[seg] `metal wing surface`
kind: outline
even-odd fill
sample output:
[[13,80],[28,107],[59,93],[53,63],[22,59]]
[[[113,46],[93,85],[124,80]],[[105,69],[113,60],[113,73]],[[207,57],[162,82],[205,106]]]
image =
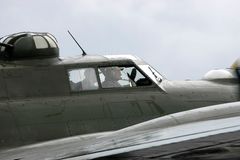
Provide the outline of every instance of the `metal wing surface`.
[[[71,160],[92,159],[109,156],[122,154],[123,153],[141,153],[149,149],[159,147],[157,152],[158,156],[165,155],[171,155],[188,150],[207,147],[218,144],[222,144],[239,140],[240,126],[240,102],[233,103],[230,103],[206,107],[188,111],[178,113],[165,116],[132,126],[117,131],[80,136],[71,137],[47,142],[0,151],[0,159],[5,160],[37,160],[41,159],[50,160],[55,160],[64,159]],[[235,132],[238,136],[234,135]]]

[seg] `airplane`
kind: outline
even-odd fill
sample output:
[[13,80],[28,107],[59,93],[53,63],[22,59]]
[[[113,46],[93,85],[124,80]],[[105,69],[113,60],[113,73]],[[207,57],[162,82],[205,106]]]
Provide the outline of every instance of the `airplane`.
[[[21,32],[2,37],[0,41],[0,143],[0,160],[65,159],[71,160],[80,159],[92,159],[126,153],[141,153],[155,147],[160,147],[158,154],[171,155],[187,150],[209,147],[210,140],[204,144],[197,141],[205,138],[218,137],[233,133],[237,134],[240,129],[240,107],[239,68],[240,60],[237,60],[229,69],[217,69],[207,72],[201,80],[171,81],[167,79],[151,66],[138,57],[130,55],[87,55],[84,51],[83,55],[70,58],[61,58],[56,38],[49,33],[33,32]],[[226,141],[235,136],[224,136]],[[175,145],[186,146],[173,149]]]

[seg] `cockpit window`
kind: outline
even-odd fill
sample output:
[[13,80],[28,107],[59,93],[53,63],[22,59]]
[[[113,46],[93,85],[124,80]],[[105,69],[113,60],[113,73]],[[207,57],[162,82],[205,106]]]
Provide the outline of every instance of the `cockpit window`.
[[139,65],[140,68],[148,75],[149,75],[149,76],[152,80],[158,84],[158,83],[162,82],[163,78],[164,77],[155,70],[155,69],[148,65]]
[[132,66],[113,66],[111,67],[101,67],[98,69],[99,73],[100,80],[101,82],[102,88],[107,88],[126,87],[133,87],[144,86],[148,86],[152,84],[152,81],[150,80],[146,77],[139,71],[134,67]]
[[33,37],[35,44],[36,48],[39,49],[48,48],[48,44],[46,40],[41,36],[33,36]]
[[75,91],[91,90],[95,90],[99,88],[96,76],[95,69],[93,68],[82,68],[80,69],[72,69],[68,71],[69,75],[69,79],[71,91]]

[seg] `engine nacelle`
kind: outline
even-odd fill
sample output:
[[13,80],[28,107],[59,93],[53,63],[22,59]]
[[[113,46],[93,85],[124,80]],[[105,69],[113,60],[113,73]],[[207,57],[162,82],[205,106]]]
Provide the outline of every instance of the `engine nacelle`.
[[218,69],[214,70],[211,70],[204,75],[203,78],[205,80],[220,80],[235,79],[237,78],[236,73],[235,74],[234,70]]

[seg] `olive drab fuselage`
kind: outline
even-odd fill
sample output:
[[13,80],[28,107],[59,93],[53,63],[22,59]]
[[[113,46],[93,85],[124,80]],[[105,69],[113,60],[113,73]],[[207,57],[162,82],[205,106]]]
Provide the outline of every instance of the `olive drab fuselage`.
[[[29,60],[9,61],[3,61],[0,70],[0,148],[5,148],[17,146],[77,135],[115,130],[168,114],[221,103],[231,102],[239,100],[239,81],[236,79],[213,81],[204,80],[194,81],[169,81],[160,75],[146,63],[138,58],[131,56],[86,56],[82,57],[65,59],[54,58]],[[135,83],[128,80],[123,80],[124,87],[102,87],[106,68],[110,67],[119,67],[123,75],[124,79],[130,78],[139,80]],[[83,80],[76,75],[87,70],[91,70],[95,77],[95,88],[91,89],[73,89],[73,81]],[[131,74],[130,69],[135,71]]]

